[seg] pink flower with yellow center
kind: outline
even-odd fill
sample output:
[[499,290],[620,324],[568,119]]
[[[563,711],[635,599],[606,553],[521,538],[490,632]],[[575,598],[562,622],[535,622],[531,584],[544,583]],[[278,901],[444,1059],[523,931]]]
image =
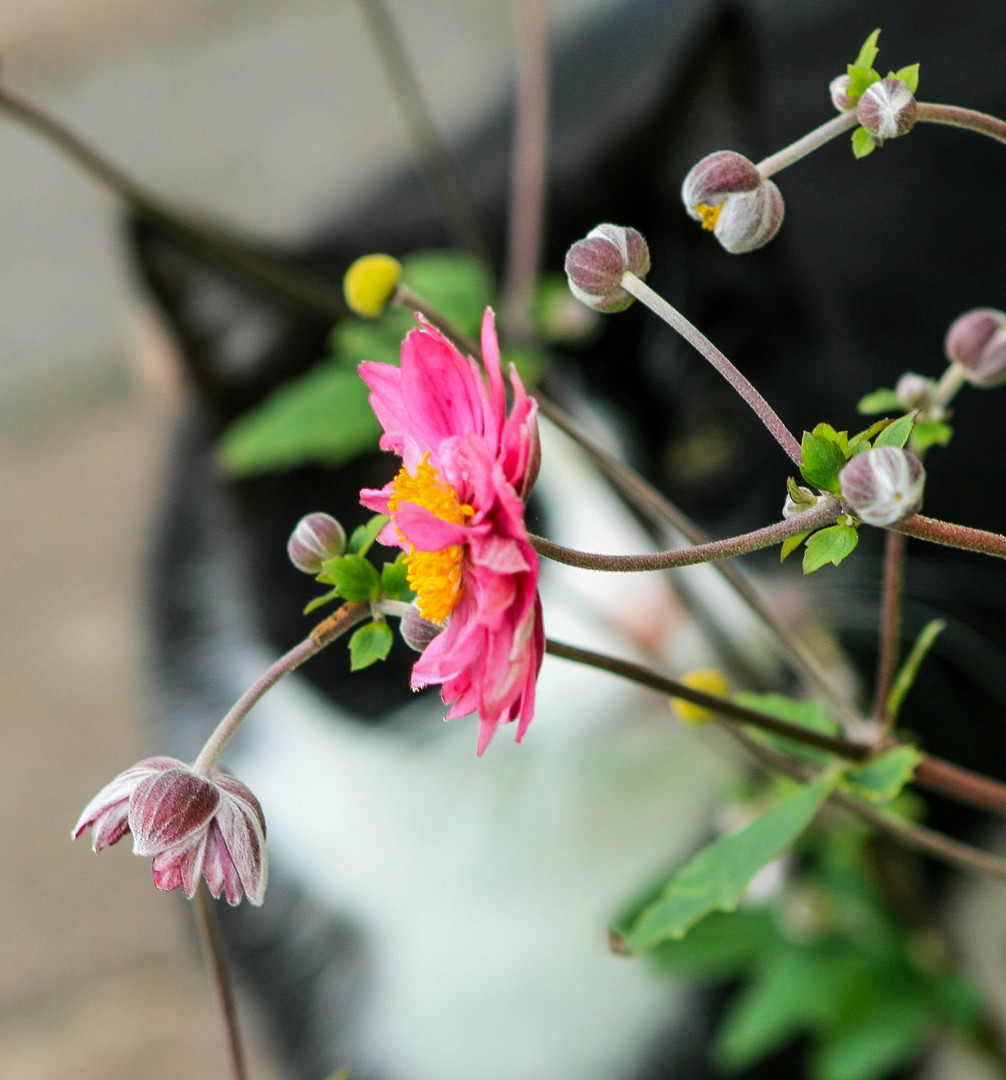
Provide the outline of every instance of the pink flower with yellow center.
[[392,518],[378,538],[407,552],[408,579],[423,617],[445,628],[427,646],[412,670],[412,687],[440,684],[450,719],[477,712],[480,719],[478,754],[485,752],[499,723],[518,721],[516,739],[520,742],[533,715],[536,681],[544,653],[544,634],[537,586],[538,562],[524,526],[525,503],[537,474],[540,455],[535,405],[511,366],[512,407],[509,416],[493,313],[485,310],[481,339],[487,381],[473,358],[463,356],[444,336],[426,323],[405,337],[401,366],[369,362],[360,366],[374,412],[385,430],[379,445],[403,458],[398,475],[382,489],[361,491],[362,504]]

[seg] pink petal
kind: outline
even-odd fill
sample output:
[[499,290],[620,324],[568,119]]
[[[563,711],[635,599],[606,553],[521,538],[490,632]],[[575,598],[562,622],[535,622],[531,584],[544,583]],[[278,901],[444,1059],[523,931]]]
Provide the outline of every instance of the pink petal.
[[[88,826],[97,825],[100,818],[104,842],[98,845],[98,835],[93,835],[94,850],[98,851],[121,838],[129,826],[123,820],[122,827],[112,839],[107,838],[119,828],[111,823],[119,812],[124,819],[129,798],[139,780],[165,770],[185,767],[184,763],[174,758],[159,756],[144,759],[122,772],[96,794],[84,809],[71,834],[74,839],[78,838]],[[119,808],[116,815],[108,815],[113,808]]]
[[485,425],[485,404],[482,380],[473,378],[471,365],[450,343],[429,327],[410,332],[402,346],[402,396],[408,406],[410,425],[407,429],[420,443],[432,448],[447,438],[469,431],[483,432]]
[[140,855],[154,855],[185,842],[207,826],[219,806],[221,795],[216,786],[206,778],[196,775],[187,769],[174,769],[144,779],[137,784],[130,799],[129,825],[134,837],[133,853]]
[[469,527],[444,521],[425,508],[408,502],[399,505],[395,518],[396,525],[407,541],[421,551],[435,552],[454,545],[462,545],[467,541],[469,534]]
[[157,853],[152,860],[152,872],[155,885],[159,890],[168,891],[181,887],[184,894],[191,899],[195,894],[198,887],[203,865],[207,843],[207,831],[205,830],[180,844]]

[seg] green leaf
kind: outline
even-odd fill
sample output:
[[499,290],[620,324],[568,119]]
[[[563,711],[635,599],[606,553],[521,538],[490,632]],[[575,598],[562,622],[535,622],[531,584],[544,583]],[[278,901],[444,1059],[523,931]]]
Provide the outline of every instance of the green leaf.
[[852,135],[852,144],[854,155],[858,160],[866,157],[876,149],[877,145],[869,131],[865,128],[861,126],[856,128]]
[[360,555],[348,555],[327,561],[324,565],[326,575],[331,578],[340,596],[351,602],[365,602],[377,599],[380,593],[380,581],[377,570],[370,562]]
[[867,70],[871,69],[879,52],[877,45],[877,41],[881,30],[877,27],[868,37],[864,42],[855,61],[852,66],[858,67]]
[[947,446],[953,435],[953,428],[945,422],[936,420],[921,420],[916,423],[912,431],[910,447],[917,454],[921,454],[934,445]]
[[348,554],[365,555],[375,541],[378,535],[390,519],[385,515],[378,514],[371,518],[369,522],[354,529],[348,540],[347,549]]
[[334,588],[328,592],[315,598],[308,603],[303,610],[304,615],[309,614],[318,608],[340,597],[338,588]]
[[879,433],[874,441],[874,447],[888,446],[902,449],[910,437],[915,421],[916,411],[903,416],[889,424]]
[[801,448],[803,462],[801,466],[801,473],[806,481],[819,489],[836,493],[839,491],[838,474],[846,462],[843,450],[831,439],[819,433],[815,432],[804,432]]
[[813,434],[827,439],[837,445],[842,452],[847,458],[848,440],[848,433],[845,431],[838,431],[831,425],[825,422],[821,422],[816,425],[813,430]]
[[900,409],[901,403],[893,389],[886,388],[880,388],[863,396],[856,405],[857,411],[864,415],[871,415]]
[[890,77],[900,80],[905,83],[912,94],[916,94],[918,87],[919,72],[920,64],[916,63],[902,68],[895,72],[893,72]]
[[780,562],[784,561],[811,533],[806,532],[787,538],[783,543],[781,547],[780,558]]
[[829,562],[837,567],[855,548],[858,542],[858,531],[853,525],[835,525],[817,531],[807,541],[803,564],[803,574],[813,573]]
[[937,618],[929,622],[920,632],[910,653],[895,676],[885,704],[885,717],[892,721],[896,719],[905,696],[915,681],[922,662],[938,636],[946,626],[945,620]]
[[845,782],[854,793],[874,803],[885,803],[896,797],[911,779],[917,766],[925,756],[912,746],[900,745],[884,752],[862,765],[846,771]]
[[376,447],[381,428],[369,405],[367,387],[355,372],[343,371],[331,364],[324,364],[301,378],[280,388],[259,405],[238,419],[225,432],[217,449],[223,466],[231,475],[243,476],[266,471],[283,471],[309,462],[331,466],[340,465]]
[[[465,334],[477,338],[485,308],[492,301],[492,283],[489,273],[481,262],[470,255],[454,251],[438,250],[416,253],[402,260],[403,278],[411,290],[426,300]],[[417,325],[410,318],[411,325]]]
[[[733,694],[733,700],[739,704],[816,733],[834,736],[839,733],[839,726],[832,718],[824,705],[813,699],[797,699],[778,693],[759,693],[741,691]],[[763,731],[758,733],[758,737],[788,752],[797,752],[804,758],[821,761],[828,761],[829,754],[793,739]]]
[[351,671],[360,670],[386,658],[393,644],[393,633],[385,621],[369,623],[356,630],[349,642]]
[[838,781],[838,773],[821,774],[813,783],[799,789],[773,809],[738,832],[710,844],[674,875],[657,901],[644,909],[629,933],[626,944],[630,952],[645,952],[664,940],[681,938],[692,925],[714,910],[732,910],[756,873],[789,846],[809,824]]
[[389,598],[398,599],[410,591],[407,578],[408,568],[404,561],[404,552],[394,563],[384,563],[381,575],[381,583],[384,591]]
[[660,968],[669,972],[695,977],[726,978],[735,977],[747,971],[779,946],[784,939],[777,927],[774,915],[765,908],[729,912],[713,912],[694,926],[683,939],[664,941],[650,955]]

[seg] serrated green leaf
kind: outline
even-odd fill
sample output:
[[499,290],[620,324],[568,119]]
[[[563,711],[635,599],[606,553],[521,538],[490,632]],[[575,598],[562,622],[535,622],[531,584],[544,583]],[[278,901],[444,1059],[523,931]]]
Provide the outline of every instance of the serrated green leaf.
[[869,449],[869,441],[881,431],[885,429],[892,421],[888,418],[876,421],[867,428],[851,437],[849,441],[850,457]]
[[951,440],[953,435],[953,429],[947,422],[935,420],[921,420],[916,423],[912,431],[910,445],[912,450],[917,454],[922,454],[934,445],[947,446]]
[[386,658],[393,644],[393,634],[387,622],[371,622],[356,630],[349,641],[351,671],[360,670]]
[[885,388],[880,388],[863,396],[857,404],[856,408],[858,412],[864,415],[869,415],[896,410],[901,407],[901,403],[893,389]]
[[309,614],[320,607],[339,598],[339,593],[338,589],[334,588],[328,592],[315,598],[308,603],[303,610],[304,615]]
[[380,592],[380,579],[376,568],[366,559],[360,555],[351,554],[327,561],[324,565],[326,575],[331,578],[340,596],[351,602],[365,602],[379,598]]
[[388,516],[379,514],[374,516],[365,524],[354,529],[349,538],[347,545],[347,554],[366,555],[381,531],[389,520]]
[[917,766],[925,756],[913,747],[903,745],[894,747],[873,758],[864,764],[846,771],[845,782],[854,793],[874,803],[885,803],[896,797],[912,777]]
[[838,431],[831,425],[825,422],[816,424],[813,430],[813,434],[827,439],[836,444],[843,453],[843,456],[846,456],[848,445],[848,433],[845,431]]
[[846,461],[844,453],[834,441],[822,435],[805,431],[801,445],[802,457],[801,474],[807,482],[819,489],[837,493],[839,489],[838,475]]
[[785,850],[808,825],[837,783],[837,773],[825,773],[781,802],[773,809],[740,831],[710,844],[674,875],[657,901],[643,910],[628,935],[626,946],[633,953],[648,951],[663,941],[682,937],[691,926],[713,910],[732,910],[756,873]]
[[869,131],[860,125],[853,133],[851,138],[854,155],[857,159],[862,159],[870,154],[876,149],[877,145]]
[[853,66],[868,70],[872,68],[879,51],[877,43],[881,29],[877,27],[867,38],[861,47]]
[[880,432],[874,441],[874,447],[888,446],[902,449],[910,437],[915,422],[916,412],[912,412],[893,421]]
[[838,566],[855,548],[858,542],[858,531],[853,525],[834,525],[815,532],[807,541],[803,564],[803,572],[807,574],[812,573],[829,563]]
[[401,556],[399,559],[392,563],[384,563],[381,575],[381,583],[384,591],[389,598],[398,599],[410,591],[407,578],[408,568]]
[[909,654],[894,678],[885,705],[885,717],[892,722],[896,719],[904,698],[915,681],[922,662],[938,636],[946,626],[945,620],[937,618],[929,622],[920,632]]
[[905,83],[912,94],[916,94],[918,87],[919,71],[920,65],[916,63],[902,68],[894,72],[890,76]]
[[367,387],[355,372],[343,371],[330,364],[324,364],[301,378],[280,388],[259,405],[238,419],[225,432],[217,449],[223,466],[231,475],[244,476],[266,471],[283,471],[307,463],[337,466],[376,448],[381,428],[369,405]]
[[788,538],[781,544],[780,562],[784,561],[793,551],[803,543],[810,534],[808,531]]

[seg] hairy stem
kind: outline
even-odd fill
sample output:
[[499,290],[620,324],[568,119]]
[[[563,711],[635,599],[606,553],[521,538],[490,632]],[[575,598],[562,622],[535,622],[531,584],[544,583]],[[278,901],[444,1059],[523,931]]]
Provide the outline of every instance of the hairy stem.
[[718,348],[675,308],[630,271],[626,271],[620,283],[623,288],[666,322],[708,360],[752,409],[797,467],[803,462],[800,445],[768,403],[750,382]]
[[213,986],[222,1024],[230,1072],[232,1080],[246,1080],[247,1074],[232,983],[220,935],[214,901],[205,883],[201,883],[195,894],[195,915],[204,958]]
[[771,546],[788,538],[834,522],[843,512],[839,500],[827,496],[817,505],[793,517],[745,534],[692,547],[646,554],[608,555],[583,552],[556,544],[544,538],[529,533],[529,540],[539,555],[567,565],[589,570],[613,572],[649,572],[687,566],[736,556]]
[[783,149],[757,163],[756,167],[763,178],[768,178],[806,156],[839,135],[855,127],[858,123],[855,109],[835,116]]
[[893,528],[906,535],[967,551],[972,551],[1000,558],[1006,558],[1006,536],[970,527],[950,523],[916,514]]
[[1006,122],[988,114],[962,107],[941,104],[917,102],[916,121],[934,123],[958,127],[985,135],[1002,143],[1006,143]]
[[886,706],[899,661],[905,552],[907,540],[903,534],[888,530],[885,536],[885,542],[878,661],[872,713],[873,720],[887,733],[896,718],[888,713]]
[[244,693],[220,722],[205,744],[192,768],[197,775],[209,776],[222,750],[256,703],[279,681],[365,618],[370,612],[369,604],[346,603],[312,630],[309,636],[281,657]]

